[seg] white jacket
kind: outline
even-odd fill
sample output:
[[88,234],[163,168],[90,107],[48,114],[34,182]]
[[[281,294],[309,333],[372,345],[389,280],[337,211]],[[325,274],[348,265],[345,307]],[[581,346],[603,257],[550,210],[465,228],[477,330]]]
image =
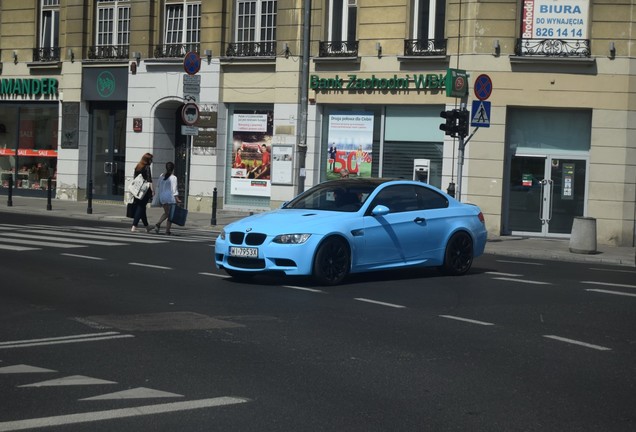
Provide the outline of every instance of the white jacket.
[[164,177],[165,174],[161,174],[159,181],[159,192],[158,190],[160,204],[176,204],[176,200],[175,197],[178,196],[177,180],[176,176],[172,175],[166,179]]

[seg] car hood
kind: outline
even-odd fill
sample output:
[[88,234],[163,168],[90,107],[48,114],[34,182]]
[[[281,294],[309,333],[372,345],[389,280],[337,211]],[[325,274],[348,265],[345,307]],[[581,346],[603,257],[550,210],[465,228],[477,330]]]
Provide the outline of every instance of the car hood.
[[302,209],[281,209],[253,215],[227,225],[225,229],[228,232],[232,231],[253,232],[261,232],[273,235],[288,233],[312,233],[312,234],[332,231],[339,226],[345,221],[357,217],[357,213]]

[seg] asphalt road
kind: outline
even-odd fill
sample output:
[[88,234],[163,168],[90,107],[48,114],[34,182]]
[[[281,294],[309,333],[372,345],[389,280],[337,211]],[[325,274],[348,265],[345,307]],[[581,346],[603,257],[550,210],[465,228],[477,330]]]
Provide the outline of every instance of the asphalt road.
[[487,256],[477,259],[468,276],[447,278],[430,269],[357,275],[341,287],[318,287],[308,280],[260,277],[247,284],[235,282],[213,267],[212,234],[186,229],[182,236],[131,235],[123,224],[107,225],[60,218],[0,214],[0,248],[9,239],[51,242],[22,251],[0,249],[0,430],[109,431],[623,431],[636,430],[636,271],[629,268]]

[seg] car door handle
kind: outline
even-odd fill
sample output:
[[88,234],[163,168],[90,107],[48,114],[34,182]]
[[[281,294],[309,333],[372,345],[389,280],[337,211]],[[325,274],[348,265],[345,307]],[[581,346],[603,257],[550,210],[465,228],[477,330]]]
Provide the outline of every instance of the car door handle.
[[414,220],[415,223],[420,224],[426,222],[426,219],[421,217],[416,217]]

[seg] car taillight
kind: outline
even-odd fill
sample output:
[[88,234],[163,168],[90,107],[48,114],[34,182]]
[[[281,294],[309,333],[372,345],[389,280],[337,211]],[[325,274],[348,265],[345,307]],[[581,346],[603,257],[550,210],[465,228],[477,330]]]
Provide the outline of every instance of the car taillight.
[[478,217],[478,218],[481,222],[485,224],[485,220],[484,216],[482,212],[479,212]]

